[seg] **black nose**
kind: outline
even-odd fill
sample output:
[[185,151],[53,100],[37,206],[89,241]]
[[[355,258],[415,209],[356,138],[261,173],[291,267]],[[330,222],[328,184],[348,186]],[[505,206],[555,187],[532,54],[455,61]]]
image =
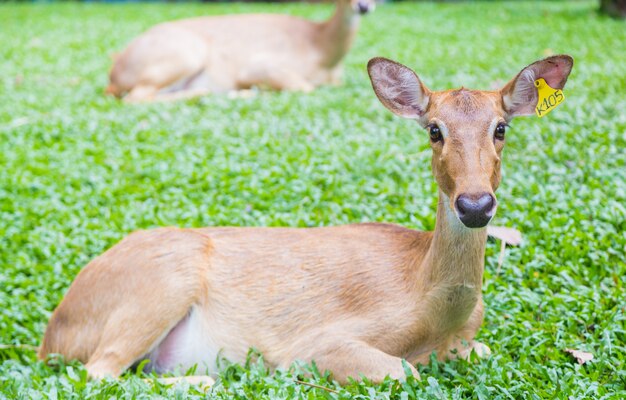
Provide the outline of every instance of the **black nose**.
[[368,3],[361,1],[359,1],[358,4],[358,10],[360,14],[364,14],[368,12],[369,11],[369,7]]
[[463,194],[459,195],[456,201],[457,214],[464,225],[470,228],[477,228],[486,226],[493,216],[495,205],[495,199],[489,192],[476,195],[471,195]]

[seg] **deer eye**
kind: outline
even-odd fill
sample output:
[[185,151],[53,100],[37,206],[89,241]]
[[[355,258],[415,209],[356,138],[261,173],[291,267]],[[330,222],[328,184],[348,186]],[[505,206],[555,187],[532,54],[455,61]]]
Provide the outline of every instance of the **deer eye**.
[[433,124],[428,127],[429,129],[430,138],[433,143],[438,142],[443,140],[443,136],[440,129],[436,124]]
[[494,137],[499,140],[504,140],[505,136],[506,128],[506,124],[502,123],[499,123],[496,128],[494,133]]

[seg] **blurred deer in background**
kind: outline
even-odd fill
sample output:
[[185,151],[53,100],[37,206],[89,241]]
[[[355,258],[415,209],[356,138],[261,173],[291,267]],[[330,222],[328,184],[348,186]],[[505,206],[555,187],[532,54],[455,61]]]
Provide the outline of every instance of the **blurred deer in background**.
[[360,14],[364,14],[375,8],[375,0],[337,0],[336,12],[328,21],[319,23],[292,16],[273,14],[248,14],[192,18],[160,24],[135,39],[116,59],[110,73],[110,83],[106,92],[129,101],[171,100],[251,88],[255,86],[278,90],[309,91],[320,85],[339,83],[341,72],[341,61],[350,48],[358,27]]
[[[118,376],[127,368],[149,358],[148,368],[160,372],[175,371],[199,364],[199,370],[215,374],[218,354],[235,362],[243,362],[250,347],[260,350],[271,367],[287,367],[296,360],[315,361],[320,370],[330,370],[339,382],[362,375],[379,382],[387,376],[404,379],[403,358],[412,364],[426,362],[434,350],[440,358],[468,356],[473,349],[479,355],[490,354],[489,347],[473,340],[483,320],[482,285],[487,227],[497,208],[495,192],[500,183],[500,168],[507,124],[514,116],[532,114],[538,98],[534,81],[543,78],[553,88],[563,89],[573,64],[571,57],[560,54],[529,65],[499,91],[452,90],[431,92],[410,68],[383,58],[372,59],[367,67],[379,101],[397,115],[415,120],[428,131],[433,154],[432,170],[440,189],[435,232],[422,232],[387,224],[371,223],[319,228],[210,228],[190,229],[164,228],[133,233],[84,267],[51,318],[38,354],[42,359],[52,352],[84,362],[91,377]],[[418,377],[416,368],[409,366],[411,373]]]

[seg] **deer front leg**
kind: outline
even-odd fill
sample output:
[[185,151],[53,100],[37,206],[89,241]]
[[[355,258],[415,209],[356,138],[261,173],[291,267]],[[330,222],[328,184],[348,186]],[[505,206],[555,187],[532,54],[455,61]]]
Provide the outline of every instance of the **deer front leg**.
[[[322,351],[312,357],[315,361],[320,371],[328,370],[333,372],[333,378],[344,384],[351,377],[358,380],[363,376],[375,382],[381,382],[388,376],[393,379],[404,380],[406,376],[403,365],[402,359],[388,354],[369,345],[363,342],[346,342],[327,347]],[[419,379],[419,373],[412,365],[408,364],[411,372],[414,377]]]
[[448,342],[444,348],[438,349],[439,358],[448,359],[461,358],[469,360],[472,350],[481,358],[485,358],[491,354],[489,347],[484,344],[477,341],[473,340],[483,321],[483,304],[481,297],[467,322]]
[[314,90],[315,86],[298,74],[294,72],[286,70],[282,70],[280,71],[272,71],[269,75],[267,82],[272,89],[276,90],[297,91],[307,93]]
[[449,352],[448,355],[449,358],[461,358],[465,359],[469,361],[472,351],[473,350],[479,358],[484,358],[488,357],[491,353],[490,348],[486,345],[482,343],[477,341],[472,341],[468,342],[461,340],[459,340],[454,343]]
[[267,69],[263,68],[250,71],[248,71],[240,77],[238,84],[239,88],[248,88],[254,86],[265,86],[271,89],[281,91],[298,91],[306,93],[311,92],[316,87],[302,76],[296,72],[285,68],[275,69]]
[[158,92],[159,88],[153,85],[136,85],[124,98],[123,96],[123,101],[127,103],[139,103],[152,101]]

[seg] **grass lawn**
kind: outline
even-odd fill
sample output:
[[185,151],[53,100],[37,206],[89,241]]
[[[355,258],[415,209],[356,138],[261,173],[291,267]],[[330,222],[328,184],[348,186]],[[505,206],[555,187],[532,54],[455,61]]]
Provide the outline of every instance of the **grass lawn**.
[[[364,20],[354,47],[346,61],[344,85],[307,94],[265,93],[246,100],[214,96],[181,103],[128,106],[103,95],[111,54],[122,49],[130,39],[157,22],[196,15],[266,11],[292,13],[322,20],[332,11],[330,5],[72,4],[0,5],[0,166],[0,398],[189,398],[206,396],[195,387],[152,386],[130,372],[119,381],[90,382],[80,364],[44,366],[30,349],[10,345],[38,345],[49,316],[82,266],[133,230],[168,225],[191,227],[222,225],[259,226],[322,226],[364,221],[384,221],[424,230],[434,229],[436,187],[431,176],[428,137],[416,124],[393,116],[378,103],[366,77],[365,64],[373,56],[387,56],[415,68],[429,88],[440,89],[462,86],[487,89],[501,85],[529,63],[551,53],[570,53],[577,61],[565,91],[566,101],[546,118],[527,117],[515,120],[507,136],[496,224],[517,227],[526,235],[522,247],[508,249],[500,271],[498,267],[499,243],[488,242],[484,289],[486,317],[477,339],[489,345],[494,354],[484,361],[433,363],[419,367],[422,381],[372,383],[362,382],[340,387],[325,376],[304,377],[300,366],[271,375],[256,356],[245,366],[229,365],[208,395],[217,398],[509,398],[626,398],[626,373],[626,24],[596,16],[596,1],[539,3],[510,1],[449,4],[384,4]],[[580,366],[564,349],[590,351],[595,360]],[[298,383],[300,379],[329,389]]]

